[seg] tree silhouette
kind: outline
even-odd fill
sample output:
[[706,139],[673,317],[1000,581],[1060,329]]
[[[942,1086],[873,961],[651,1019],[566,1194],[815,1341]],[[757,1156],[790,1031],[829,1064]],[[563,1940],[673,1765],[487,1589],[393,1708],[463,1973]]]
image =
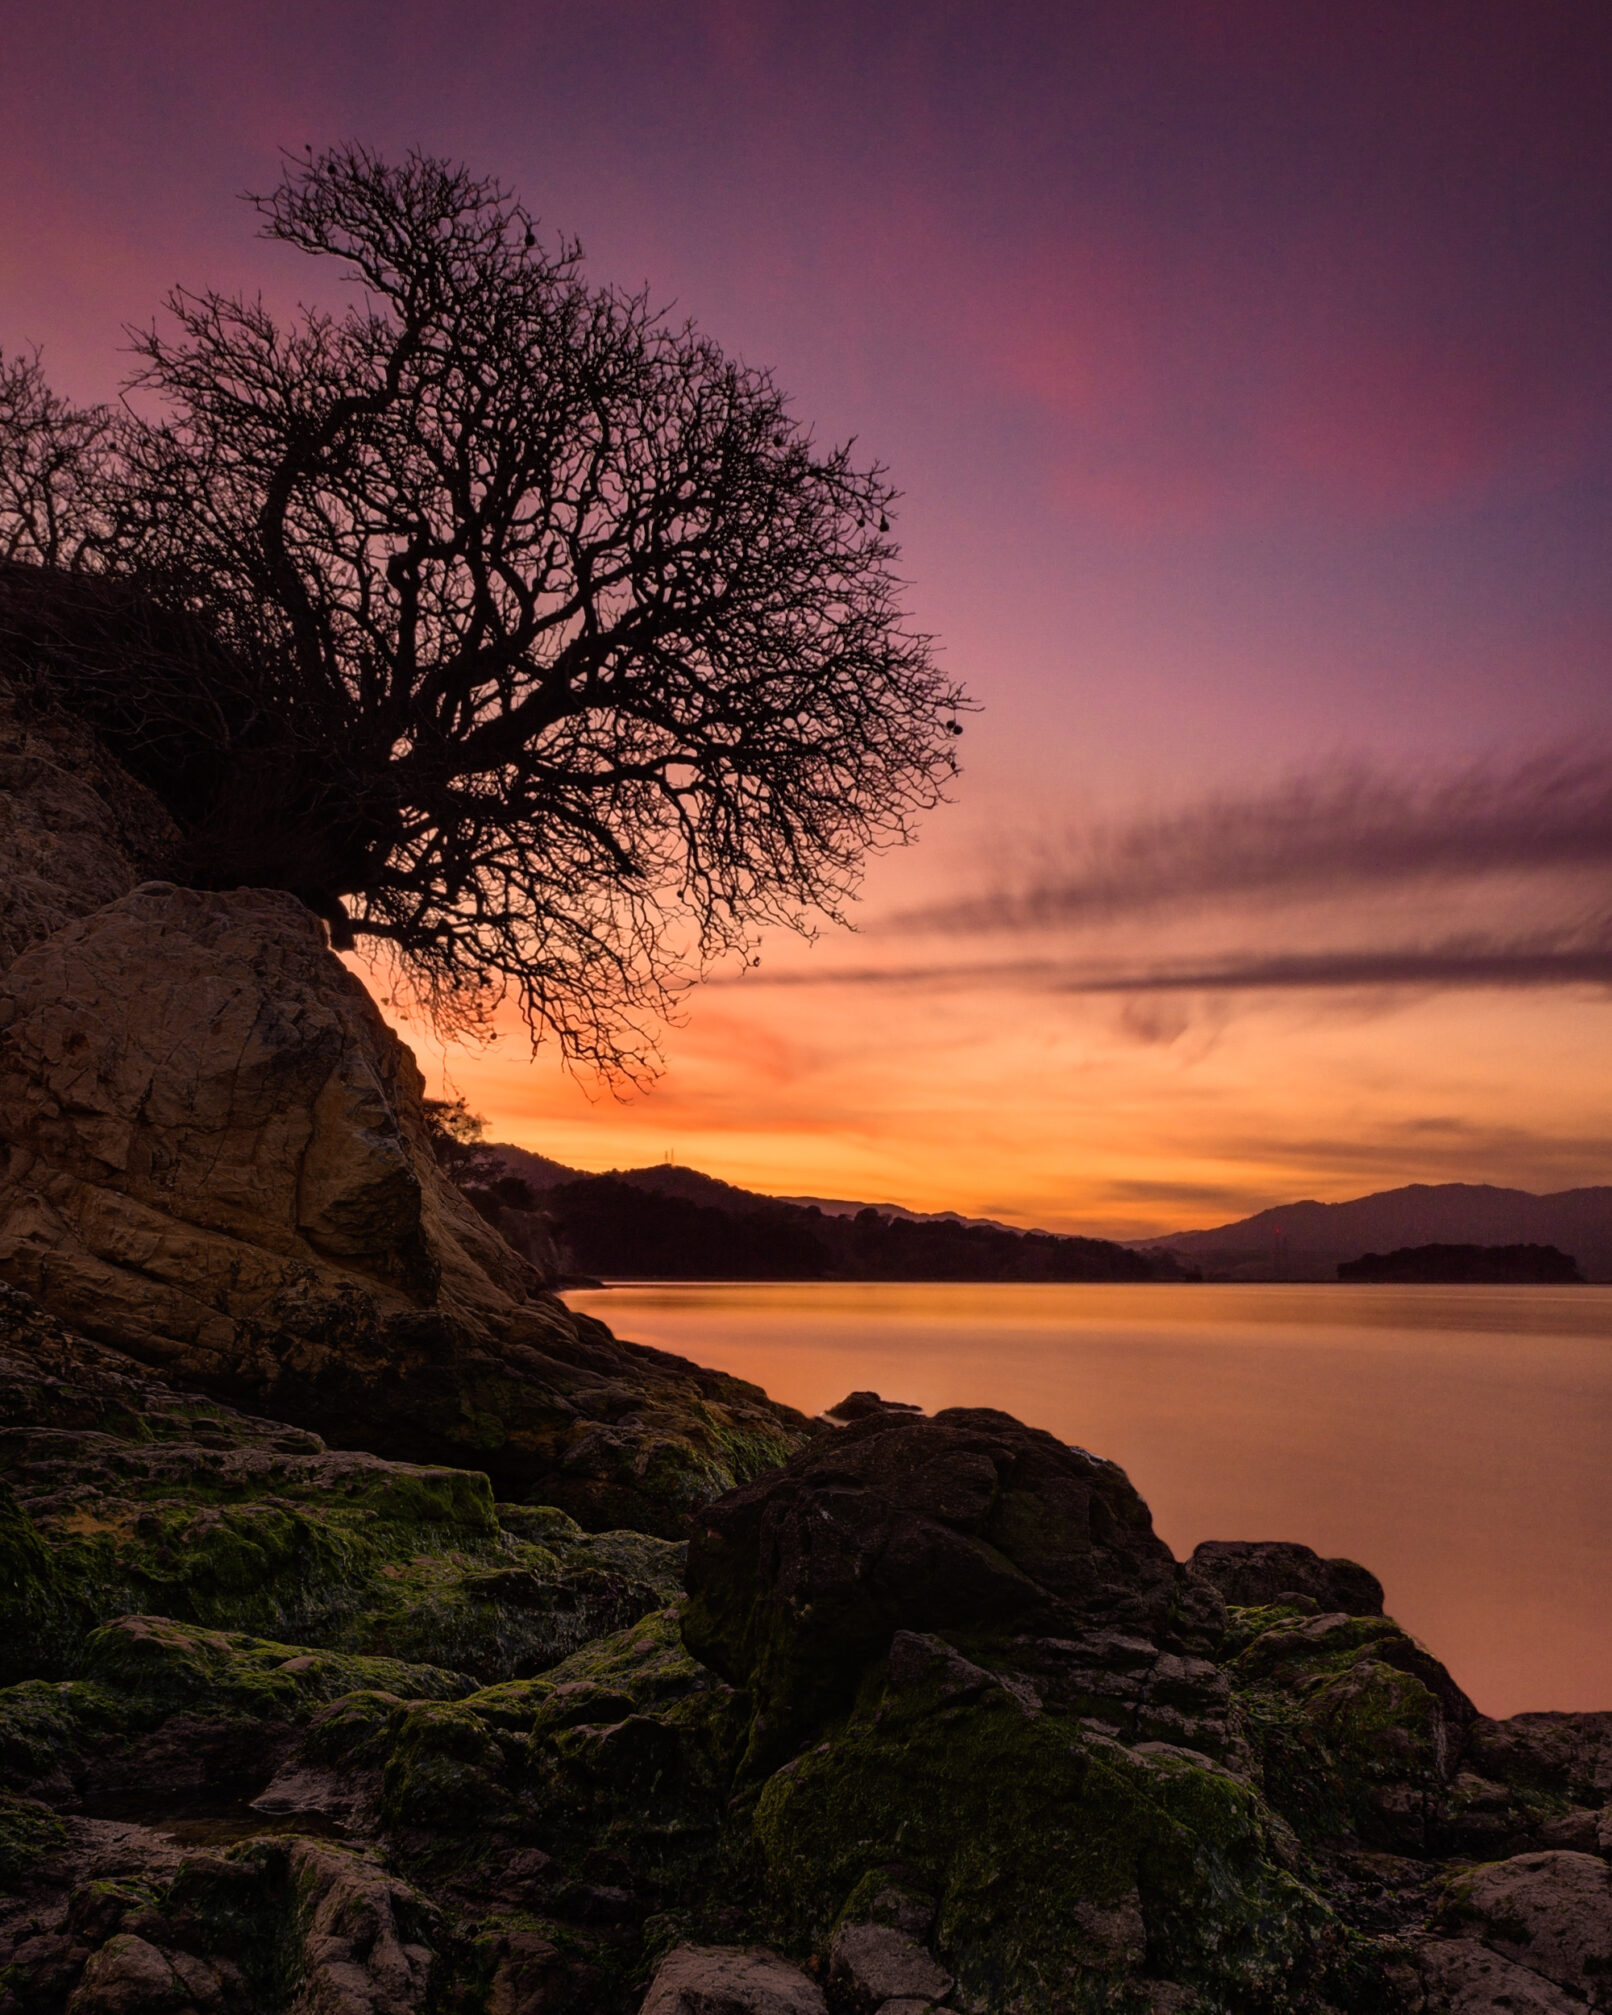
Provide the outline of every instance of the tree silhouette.
[[[814,443],[771,380],[635,296],[587,282],[575,243],[543,244],[527,211],[497,184],[417,153],[394,165],[351,145],[292,163],[277,189],[252,201],[264,236],[335,264],[357,287],[344,313],[306,307],[284,323],[260,300],[176,291],[169,326],[140,333],[133,405],[160,419],[76,416],[94,439],[69,472],[74,535],[17,543],[16,556],[94,572],[31,634],[56,683],[166,799],[189,837],[182,873],[202,885],[270,884],[292,890],[328,921],[338,946],[366,937],[392,946],[407,984],[441,1022],[468,1019],[513,988],[535,1037],[552,1031],[571,1061],[637,1079],[654,1070],[654,1029],[685,983],[722,954],[750,955],[757,926],[840,916],[869,850],[904,839],[945,788],[961,697],[902,613],[884,471]],[[107,649],[107,577],[131,581],[188,641],[120,668]]]

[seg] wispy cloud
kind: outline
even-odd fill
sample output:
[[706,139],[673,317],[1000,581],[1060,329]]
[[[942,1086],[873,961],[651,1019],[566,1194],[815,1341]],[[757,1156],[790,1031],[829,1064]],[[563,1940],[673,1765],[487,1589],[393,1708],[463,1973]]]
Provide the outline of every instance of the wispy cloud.
[[1262,795],[1218,795],[1169,814],[1067,834],[1055,847],[1028,850],[1017,873],[972,898],[903,913],[885,927],[902,932],[993,933],[1099,923],[1169,906],[1351,895],[1429,882],[1469,881],[1480,876],[1612,868],[1612,754],[1574,755],[1553,751],[1504,770],[1478,765],[1441,778],[1401,778],[1359,762],[1295,778]]
[[1169,812],[998,850],[974,891],[870,925],[864,958],[762,971],[749,984],[947,989],[993,986],[1084,996],[1371,995],[1454,989],[1612,987],[1612,754],[1553,752],[1507,766],[1471,766],[1445,775],[1399,775],[1359,763],[1338,765],[1244,796],[1220,794]]

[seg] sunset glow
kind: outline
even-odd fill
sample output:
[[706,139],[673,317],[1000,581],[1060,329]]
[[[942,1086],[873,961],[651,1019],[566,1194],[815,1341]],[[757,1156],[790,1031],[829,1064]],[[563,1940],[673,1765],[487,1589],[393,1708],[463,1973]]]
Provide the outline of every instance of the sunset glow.
[[456,155],[518,187],[547,225],[580,235],[593,276],[648,290],[778,379],[823,441],[852,437],[894,473],[910,612],[981,706],[965,723],[963,780],[912,851],[874,863],[852,933],[767,941],[758,971],[720,974],[690,995],[657,1088],[624,1102],[570,1079],[509,1020],[491,1048],[446,1053],[407,1022],[433,1090],[460,1089],[496,1135],[589,1170],[675,1158],[763,1191],[876,1199],[1125,1236],[1223,1221],[1296,1196],[1340,1198],[1409,1181],[1487,1181],[1543,1190],[1611,1180],[1612,568],[1608,548],[1612,27],[1575,5],[1103,6],[561,5],[126,8],[85,0],[9,23],[0,133],[9,202],[0,272],[4,346],[41,345],[52,381],[84,400],[116,389],[124,325],[147,322],[172,284],[253,289],[290,303],[307,284],[231,195],[274,181],[279,150],[347,137]]

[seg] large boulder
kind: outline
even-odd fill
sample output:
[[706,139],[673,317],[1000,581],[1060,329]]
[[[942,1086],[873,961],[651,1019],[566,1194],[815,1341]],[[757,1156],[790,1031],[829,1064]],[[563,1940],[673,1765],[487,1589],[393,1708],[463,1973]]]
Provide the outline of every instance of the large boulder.
[[73,1328],[161,1369],[164,1376],[315,1428],[330,1441],[419,1462],[454,1461],[487,1470],[509,1497],[539,1492],[593,1525],[638,1524],[674,1537],[697,1505],[790,1452],[807,1424],[751,1387],[659,1352],[636,1349],[567,1309],[439,1171],[426,1136],[419,1069],[359,982],[326,947],[323,926],[291,896],[271,890],[206,892],[150,882],[33,944],[0,979],[0,1275]]
[[66,924],[122,896],[162,867],[178,846],[179,834],[159,801],[110,759],[90,732],[28,680],[0,675],[0,973],[23,951]]
[[670,1952],[657,1971],[639,2015],[827,2015],[822,1989],[799,1968],[767,1950],[683,1945]]
[[1521,1855],[1473,1868],[1451,1880],[1445,1914],[1449,1923],[1479,1937],[1485,1947],[1505,1961],[1568,1991],[1576,2004],[1599,2010],[1612,2008],[1612,1868],[1598,1855],[1566,1851],[1548,1851]]
[[[471,1325],[525,1303],[542,1284],[487,1229],[435,1167],[424,1130],[419,1072],[362,987],[326,950],[322,926],[293,897],[274,891],[207,892],[148,883],[29,949],[0,983],[0,1269],[84,1331],[180,1372],[268,1385],[327,1346],[350,1347],[364,1324],[434,1306]],[[567,1327],[562,1313],[533,1297],[531,1329]]]
[[1384,1592],[1379,1579],[1367,1569],[1346,1558],[1323,1558],[1308,1546],[1294,1542],[1245,1542],[1205,1541],[1196,1546],[1189,1563],[1191,1571],[1215,1584],[1230,1605],[1261,1606],[1294,1600],[1315,1605],[1319,1610],[1357,1616],[1381,1616],[1384,1612]]
[[887,1654],[896,1631],[1076,1639],[1095,1630],[1156,1634],[1165,1624],[1175,1591],[1175,1562],[1120,1468],[991,1409],[948,1409],[931,1418],[890,1410],[873,1411],[819,1438],[780,1469],[723,1498],[696,1521],[691,1542],[685,1636],[694,1653],[756,1699],[764,1755],[848,1700],[869,1660]]

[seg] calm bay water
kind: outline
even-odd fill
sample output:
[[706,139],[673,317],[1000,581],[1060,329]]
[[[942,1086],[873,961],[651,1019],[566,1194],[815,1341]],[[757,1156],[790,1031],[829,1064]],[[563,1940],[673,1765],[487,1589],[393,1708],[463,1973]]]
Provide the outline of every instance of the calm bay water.
[[949,1405],[993,1405],[1121,1463],[1150,1504],[1157,1529],[1180,1557],[1205,1538],[1290,1539],[1365,1562],[1384,1581],[1389,1611],[1442,1658],[1486,1713],[1612,1707],[1612,1288],[1294,1286],[701,1284],[635,1285],[567,1296],[625,1337],[661,1346],[757,1382],[776,1398],[813,1413],[867,1387],[932,1410]]

